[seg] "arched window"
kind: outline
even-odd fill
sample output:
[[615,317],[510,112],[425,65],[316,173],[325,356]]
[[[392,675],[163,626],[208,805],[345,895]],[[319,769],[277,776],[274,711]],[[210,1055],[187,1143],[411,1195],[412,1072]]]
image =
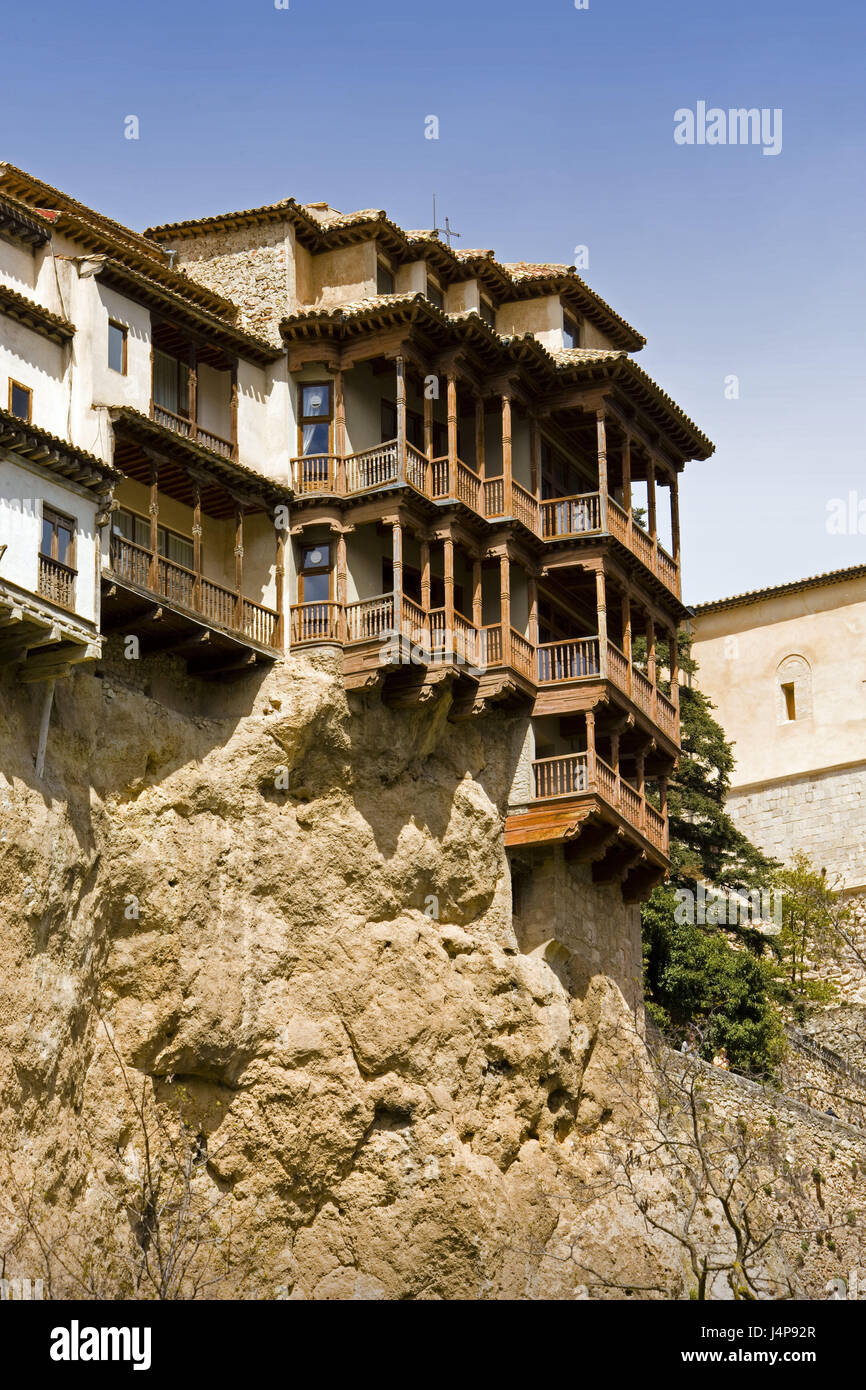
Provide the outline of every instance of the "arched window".
[[812,676],[810,664],[803,655],[793,654],[786,657],[777,667],[777,722],[781,724],[799,721],[810,717],[812,713]]

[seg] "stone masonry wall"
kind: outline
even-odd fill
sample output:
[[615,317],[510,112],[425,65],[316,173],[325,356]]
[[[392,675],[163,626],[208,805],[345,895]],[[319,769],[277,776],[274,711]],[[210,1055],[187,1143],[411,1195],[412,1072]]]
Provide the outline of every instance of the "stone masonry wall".
[[729,795],[727,808],[738,827],[766,853],[786,862],[799,850],[804,851],[818,868],[825,867],[831,878],[841,877],[850,889],[866,885],[866,769],[864,765],[800,777],[741,792],[734,789]]

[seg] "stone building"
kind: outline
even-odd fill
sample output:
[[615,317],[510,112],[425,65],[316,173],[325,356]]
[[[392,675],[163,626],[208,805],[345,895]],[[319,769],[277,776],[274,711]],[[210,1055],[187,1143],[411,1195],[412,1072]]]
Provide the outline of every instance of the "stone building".
[[[455,251],[429,231],[404,231],[378,209],[342,215],[324,203],[273,205],[134,232],[7,163],[0,166],[0,390],[9,397],[3,418],[0,582],[52,607],[48,629],[34,624],[2,649],[6,660],[63,675],[74,639],[85,662],[97,658],[104,634],[119,634],[142,657],[170,654],[195,681],[232,681],[305,652],[337,663],[347,692],[455,725],[501,715],[519,732],[504,816],[504,845],[511,857],[514,914],[533,950],[545,949],[555,916],[574,922],[574,950],[612,969],[637,1009],[640,998],[640,933],[636,907],[668,869],[667,782],[680,748],[675,631],[687,615],[681,596],[678,482],[686,460],[710,455],[710,441],[634,360],[645,339],[566,265],[499,262],[490,250]],[[64,558],[45,553],[36,529],[15,529],[24,436],[61,461],[32,493],[45,532],[56,510],[66,519]],[[58,502],[58,470],[75,479],[76,505]]]
[[762,850],[785,862],[799,849],[853,893],[866,891],[866,672],[857,657],[866,628],[866,566],[857,566],[698,606],[692,626],[699,684],[717,707],[717,717],[734,747],[735,764],[728,807],[736,823]]

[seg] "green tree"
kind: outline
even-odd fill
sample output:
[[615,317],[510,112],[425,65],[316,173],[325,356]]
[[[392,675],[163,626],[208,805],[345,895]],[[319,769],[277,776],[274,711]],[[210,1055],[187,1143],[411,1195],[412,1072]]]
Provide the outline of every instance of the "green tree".
[[[700,1050],[707,1059],[723,1046],[735,1070],[772,1075],[784,1049],[784,1033],[777,1003],[775,973],[766,958],[767,937],[748,922],[736,921],[724,927],[678,920],[676,889],[694,891],[699,881],[729,892],[769,891],[777,882],[780,866],[759,851],[737,828],[724,808],[734,761],[732,749],[714,716],[712,701],[691,682],[680,691],[682,759],[669,787],[671,879],[657,889],[642,910],[645,988],[648,1013],[675,1042],[693,1030],[701,1037]],[[686,633],[679,638],[680,667],[690,678],[697,670]]]
[[782,920],[780,932],[771,939],[772,950],[778,964],[778,976],[783,998],[794,1005],[795,1013],[801,1013],[806,1002],[826,1002],[836,996],[836,989],[828,982],[814,977],[814,967],[837,957],[841,945],[848,942],[853,920],[852,909],[840,892],[828,879],[825,870],[816,870],[804,853],[799,852],[780,876],[782,899]]

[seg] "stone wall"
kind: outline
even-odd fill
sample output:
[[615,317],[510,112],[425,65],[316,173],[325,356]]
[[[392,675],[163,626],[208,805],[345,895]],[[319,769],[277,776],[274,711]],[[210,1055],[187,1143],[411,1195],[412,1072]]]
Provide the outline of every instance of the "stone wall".
[[240,324],[245,330],[262,336],[280,347],[279,321],[296,308],[297,296],[294,234],[289,222],[274,222],[255,227],[214,231],[178,243],[177,267],[194,279],[236,303],[240,310]]
[[866,763],[840,769],[777,781],[741,791],[731,790],[726,806],[737,826],[767,854],[787,863],[798,849],[805,852],[818,869],[825,866],[832,880],[840,876],[852,891],[866,884]]
[[781,1070],[780,1082],[782,1090],[787,1096],[823,1113],[832,1110],[837,1117],[856,1127],[866,1127],[866,1073],[809,1034],[794,1028],[788,1028],[789,1050]]

